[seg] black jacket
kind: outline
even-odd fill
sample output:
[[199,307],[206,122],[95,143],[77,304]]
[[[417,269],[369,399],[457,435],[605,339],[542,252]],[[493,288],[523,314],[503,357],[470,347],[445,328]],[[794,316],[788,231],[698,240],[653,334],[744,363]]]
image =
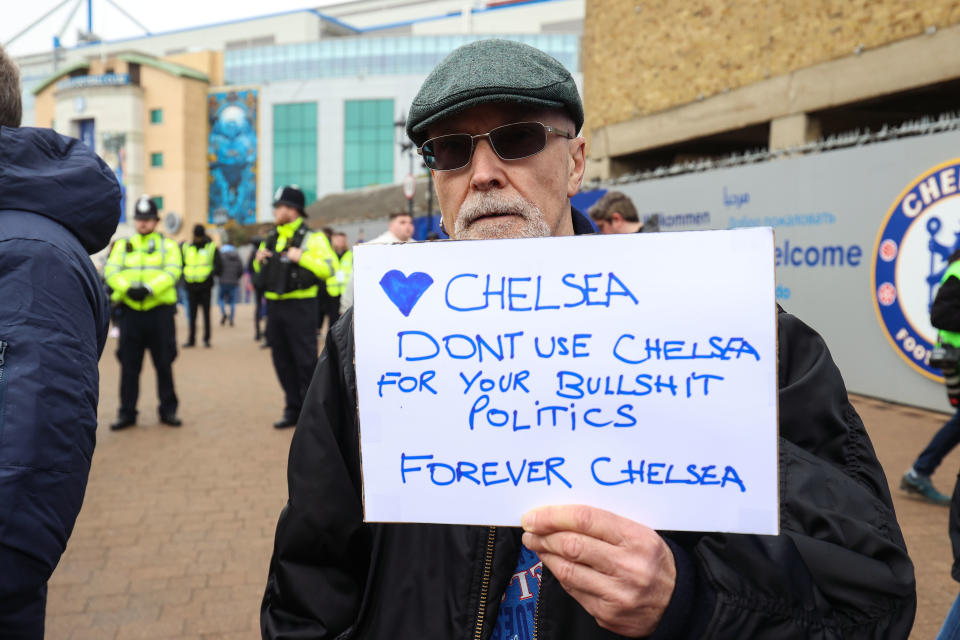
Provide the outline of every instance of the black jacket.
[[[939,288],[931,308],[931,324],[938,329],[955,332],[960,332],[960,281],[955,277],[950,277]],[[951,574],[954,580],[960,581],[960,476],[958,476],[954,489],[950,507],[949,528],[949,534],[952,546],[954,561],[952,567]],[[958,257],[954,253],[951,257],[951,264]]]
[[[858,415],[850,404],[840,375],[819,335],[791,315],[779,313],[779,357],[781,534],[777,537],[710,533],[663,533],[675,556],[678,574],[674,595],[654,637],[662,638],[907,638],[917,606],[913,568],[896,520],[885,477]],[[329,333],[291,447],[288,471],[290,498],[280,517],[261,616],[263,638],[374,638],[461,640],[489,638],[496,620],[500,597],[513,573],[520,544],[519,529],[440,525],[363,523],[354,361],[352,310]],[[544,567],[537,614],[537,637],[545,640],[618,638],[598,626]]]
[[959,474],[955,485],[950,506],[949,519],[949,535],[951,542],[953,557],[954,560],[951,571],[951,575],[954,580],[960,582],[960,476]]
[[931,308],[931,324],[938,329],[953,332],[960,332],[960,279],[951,276],[939,288]]
[[220,284],[235,285],[239,283],[244,271],[243,263],[238,253],[235,249],[220,252],[221,260],[221,269],[219,275],[219,280]]

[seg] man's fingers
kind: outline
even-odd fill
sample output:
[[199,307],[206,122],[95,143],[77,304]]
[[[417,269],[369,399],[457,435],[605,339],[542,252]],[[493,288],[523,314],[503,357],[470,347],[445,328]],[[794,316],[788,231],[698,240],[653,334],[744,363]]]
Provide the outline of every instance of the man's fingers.
[[612,598],[605,597],[577,589],[564,586],[565,590],[594,618],[600,627],[618,635],[631,638],[636,637],[646,637],[654,632],[659,621],[659,617],[647,614],[642,603],[630,601],[623,592],[616,592]]
[[[662,547],[643,557],[634,557],[630,554],[617,553],[614,560],[618,565],[613,574],[604,573],[591,566],[545,550],[537,552],[539,557],[547,569],[555,576],[566,591],[594,616],[600,626],[616,633],[630,637],[649,635],[655,628],[672,597],[676,578],[676,569],[670,549],[661,541]],[[539,545],[538,537],[525,533],[524,540]]]
[[611,587],[615,586],[615,579],[597,571],[589,566],[574,562],[562,556],[546,552],[538,552],[538,557],[568,592],[576,591],[595,598],[611,591]]
[[602,574],[613,575],[618,567],[618,550],[607,542],[579,533],[563,531],[544,536],[524,532],[522,540],[524,545],[539,555],[547,553],[575,563],[587,565]]
[[561,505],[544,507],[532,510],[523,516],[522,525],[524,530],[539,535],[546,535],[560,531],[569,531],[578,532],[617,545],[622,544],[627,531],[636,535],[642,534],[634,529],[641,529],[653,533],[649,529],[635,522],[604,510],[584,505]]

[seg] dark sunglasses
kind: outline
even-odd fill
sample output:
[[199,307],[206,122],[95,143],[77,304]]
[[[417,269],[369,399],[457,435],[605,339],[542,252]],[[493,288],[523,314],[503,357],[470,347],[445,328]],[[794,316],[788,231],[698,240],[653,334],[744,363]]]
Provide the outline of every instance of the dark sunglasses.
[[440,171],[450,171],[464,168],[471,162],[477,138],[486,138],[497,155],[504,160],[517,160],[538,154],[545,148],[548,134],[553,134],[568,139],[573,139],[574,135],[539,122],[521,122],[504,125],[493,129],[487,133],[475,135],[464,133],[453,134],[436,137],[426,141],[416,150],[423,158],[425,165],[430,169]]

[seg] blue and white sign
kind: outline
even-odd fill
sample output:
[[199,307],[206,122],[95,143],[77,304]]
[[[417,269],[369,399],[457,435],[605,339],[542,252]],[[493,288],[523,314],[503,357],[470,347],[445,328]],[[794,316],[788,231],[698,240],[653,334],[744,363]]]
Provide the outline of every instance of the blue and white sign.
[[960,248],[960,191],[960,157],[930,168],[912,181],[897,198],[886,215],[876,243],[873,259],[873,300],[888,340],[899,355],[914,369],[926,376],[939,381],[943,380],[939,370],[931,367],[928,362],[930,352],[937,341],[937,330],[930,324],[929,315],[935,295],[948,264],[948,257]]
[[732,231],[374,245],[356,247],[354,317],[365,518],[369,521],[448,523],[517,526],[526,510],[550,504],[591,504],[658,529],[776,534],[778,530],[777,369],[772,230],[764,228]]
[[126,73],[121,74],[109,73],[111,74],[93,75],[87,75],[67,78],[57,83],[57,90],[63,90],[81,88],[123,86],[130,84],[130,76]]

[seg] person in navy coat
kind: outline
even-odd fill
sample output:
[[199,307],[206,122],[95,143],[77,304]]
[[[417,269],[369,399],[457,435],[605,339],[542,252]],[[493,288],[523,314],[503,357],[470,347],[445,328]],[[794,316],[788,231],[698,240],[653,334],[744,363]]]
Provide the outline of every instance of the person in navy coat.
[[113,173],[87,145],[48,129],[20,128],[21,110],[18,70],[0,48],[0,637],[32,640],[43,637],[47,582],[64,551],[82,503],[94,448],[99,386],[98,363],[107,335],[109,311],[106,293],[89,256],[107,247],[121,213],[121,190]]

